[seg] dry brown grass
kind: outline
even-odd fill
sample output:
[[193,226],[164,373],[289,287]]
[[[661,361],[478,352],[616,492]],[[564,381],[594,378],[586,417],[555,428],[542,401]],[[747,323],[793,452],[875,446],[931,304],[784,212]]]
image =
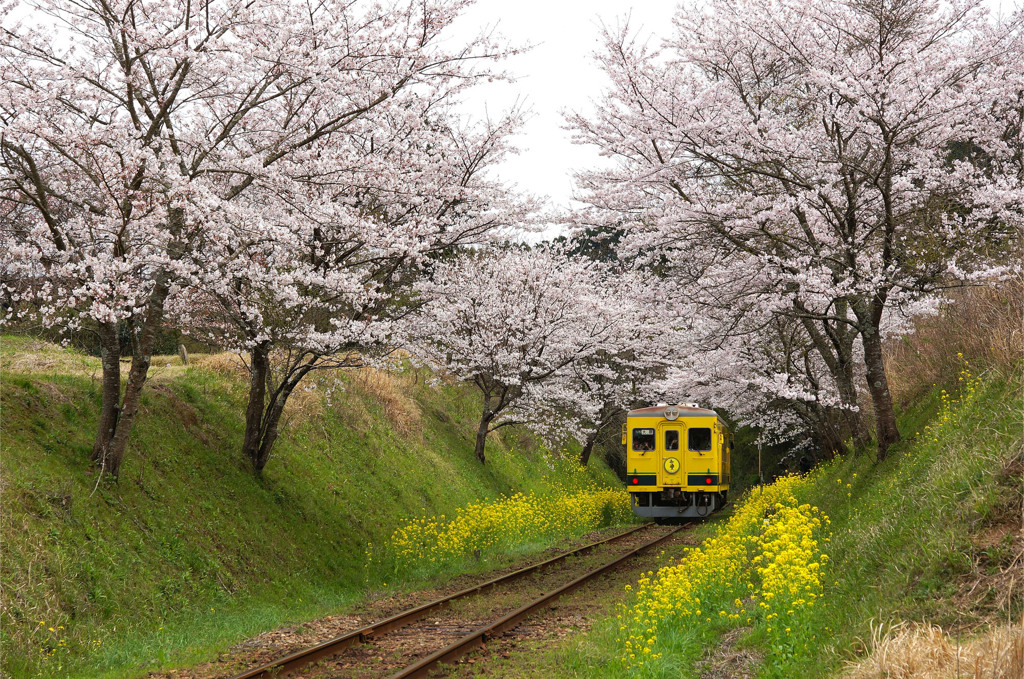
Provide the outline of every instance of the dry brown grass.
[[235,377],[244,376],[248,380],[248,372],[245,363],[239,354],[230,352],[221,352],[214,354],[194,354],[190,355],[190,364],[204,367],[227,376]]
[[996,286],[964,288],[950,293],[951,300],[938,316],[919,320],[914,334],[888,343],[886,347],[886,364],[890,388],[895,399],[902,403],[910,402],[929,389],[956,376],[963,367],[957,353],[984,367],[992,367],[1011,371],[1019,367],[1024,351],[1024,278],[1019,277]]
[[902,623],[883,631],[883,626],[873,627],[872,652],[868,658],[851,665],[843,676],[847,679],[949,679],[955,677],[967,679],[1020,679],[1024,674],[1024,623],[993,627],[987,632],[968,641],[959,641],[935,625]]
[[[396,430],[404,436],[418,436],[422,428],[422,414],[416,402],[407,395],[414,379],[408,374],[367,367],[357,369],[324,367],[309,374],[290,396],[286,409],[286,421],[305,420],[320,417],[331,403],[351,409],[359,406],[345,398],[343,390],[337,391],[342,372],[351,375],[351,382],[353,386],[381,405],[386,416]],[[195,356],[192,363],[218,372],[234,380],[248,381],[248,374],[243,359],[237,354],[225,352],[216,354]],[[352,424],[356,425],[361,420],[360,413],[348,412]],[[345,360],[352,363],[357,362],[357,357],[349,357]]]
[[[102,378],[102,364],[100,358],[88,355],[74,349],[67,349],[48,341],[33,339],[24,339],[12,349],[6,346],[0,356],[0,374],[11,375],[32,375],[39,376],[52,375],[88,377],[98,380]],[[186,369],[179,356],[175,355],[153,355],[147,380],[152,381],[162,381],[182,374]],[[210,358],[235,356],[231,354],[219,354],[213,357],[198,354],[192,356],[193,364],[205,364]],[[121,378],[126,380],[131,362],[131,357],[121,357]]]
[[290,395],[287,401],[284,413],[285,421],[305,421],[321,417],[326,406],[323,389],[323,374],[307,375],[307,376]]
[[353,383],[367,395],[381,405],[385,415],[391,423],[394,429],[404,436],[418,436],[422,429],[422,414],[418,405],[409,395],[413,380],[407,373],[397,373],[366,367],[354,372]]
[[82,375],[99,374],[102,370],[100,360],[75,351],[64,350],[57,345],[39,340],[29,340],[18,345],[14,351],[6,349],[0,357],[0,372],[7,374],[36,375],[61,374]]

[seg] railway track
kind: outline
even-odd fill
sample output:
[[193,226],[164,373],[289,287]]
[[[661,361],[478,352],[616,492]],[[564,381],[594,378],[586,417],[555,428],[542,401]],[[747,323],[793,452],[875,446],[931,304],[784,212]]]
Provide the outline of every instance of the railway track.
[[[467,653],[481,647],[490,638],[514,627],[525,618],[592,579],[614,568],[630,558],[664,541],[677,532],[680,528],[664,532],[646,524],[555,557],[391,616],[373,624],[235,675],[230,679],[264,679],[297,676],[318,662],[341,656],[354,646],[378,642],[387,634],[408,626],[425,617],[437,615],[458,601],[470,598],[548,570],[571,557],[580,557],[599,549],[653,530],[661,534],[563,584],[552,585],[540,596],[497,618],[462,629],[462,625],[453,626],[454,633],[459,636],[457,640],[396,672],[386,671],[378,675],[397,679],[411,677],[424,677],[441,663],[450,663]],[[364,670],[357,676],[368,676]]]

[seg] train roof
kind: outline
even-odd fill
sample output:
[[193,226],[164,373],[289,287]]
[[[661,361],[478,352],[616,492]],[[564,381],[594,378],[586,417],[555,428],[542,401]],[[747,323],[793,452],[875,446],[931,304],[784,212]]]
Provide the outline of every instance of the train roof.
[[628,417],[658,417],[667,418],[666,413],[671,409],[677,413],[676,417],[717,417],[718,415],[715,411],[690,405],[660,405],[632,410],[628,412]]

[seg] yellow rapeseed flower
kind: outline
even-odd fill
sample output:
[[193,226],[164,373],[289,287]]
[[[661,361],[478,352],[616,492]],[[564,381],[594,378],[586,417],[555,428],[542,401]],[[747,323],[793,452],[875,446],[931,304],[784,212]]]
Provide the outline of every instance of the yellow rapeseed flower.
[[[633,656],[633,649],[649,647],[656,652],[656,641],[662,629],[707,624],[711,619],[703,615],[702,602],[717,607],[719,618],[739,622],[747,613],[744,601],[749,597],[760,620],[767,622],[777,619],[784,613],[789,624],[823,595],[823,570],[828,558],[820,552],[818,534],[829,522],[817,507],[797,502],[796,495],[808,482],[801,476],[788,476],[766,487],[763,494],[748,496],[719,531],[697,548],[691,549],[677,565],[664,567],[639,579],[631,603],[620,615],[623,638],[623,663],[636,671],[640,666]],[[779,633],[788,627],[772,624],[766,631]],[[746,624],[751,624],[756,618],[746,617]]]

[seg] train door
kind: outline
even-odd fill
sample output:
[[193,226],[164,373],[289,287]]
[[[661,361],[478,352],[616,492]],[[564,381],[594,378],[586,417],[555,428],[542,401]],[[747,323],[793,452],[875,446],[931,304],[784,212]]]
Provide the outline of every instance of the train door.
[[726,431],[723,435],[722,446],[722,475],[721,484],[729,484],[731,480],[731,454],[733,446],[733,441],[731,432]]
[[710,423],[706,424],[702,423],[687,428],[686,438],[683,444],[687,452],[685,464],[687,475],[687,485],[694,486],[718,485],[719,468],[715,446],[716,428]]
[[659,448],[661,456],[660,470],[662,481],[660,485],[673,486],[683,485],[684,471],[684,462],[682,444],[684,433],[683,425],[673,423],[662,425],[659,429]]

